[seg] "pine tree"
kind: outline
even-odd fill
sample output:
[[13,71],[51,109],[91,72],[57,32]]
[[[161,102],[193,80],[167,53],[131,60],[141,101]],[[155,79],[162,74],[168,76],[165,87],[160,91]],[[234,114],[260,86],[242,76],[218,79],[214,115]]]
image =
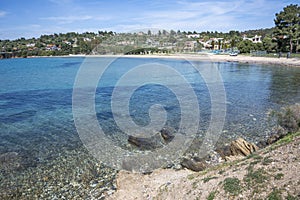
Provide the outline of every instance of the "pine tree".
[[[275,36],[277,36],[277,38],[279,46],[283,46],[284,47],[287,43],[289,47],[289,50],[291,53],[296,49],[299,42],[300,32],[300,8],[297,4],[295,5],[292,4],[283,8],[283,11],[276,13],[276,18],[274,19],[275,25]],[[296,48],[294,48],[294,43],[295,45]]]

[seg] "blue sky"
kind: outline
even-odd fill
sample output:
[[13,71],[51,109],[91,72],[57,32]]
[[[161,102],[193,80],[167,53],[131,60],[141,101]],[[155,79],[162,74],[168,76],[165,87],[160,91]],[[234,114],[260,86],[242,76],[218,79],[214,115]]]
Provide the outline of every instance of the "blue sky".
[[33,37],[38,37],[42,34],[64,33],[73,31],[78,32],[105,30],[119,32],[130,32],[139,30],[158,29],[189,31],[219,31],[226,32],[230,30],[244,30],[266,28],[274,26],[273,20],[276,12],[281,11],[284,6],[291,4],[298,4],[299,0],[283,0],[279,1],[271,0],[218,0],[214,1],[206,0],[126,0],[38,0],[0,0],[0,39],[14,39],[22,37],[28,38]]

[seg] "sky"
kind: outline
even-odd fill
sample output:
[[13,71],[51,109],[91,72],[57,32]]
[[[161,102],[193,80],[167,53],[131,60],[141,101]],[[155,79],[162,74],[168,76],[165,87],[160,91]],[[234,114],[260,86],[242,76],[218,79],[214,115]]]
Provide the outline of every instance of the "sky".
[[15,39],[23,37],[27,38],[36,37],[45,34],[76,32],[80,33],[85,32],[111,31],[116,32],[135,32],[140,30],[144,31],[149,29],[153,30],[162,29],[168,30],[195,31],[199,32],[206,31],[210,31],[227,32],[231,30],[236,30],[240,31],[254,29],[269,28],[274,26],[275,13],[279,12],[286,6],[290,4],[299,4],[299,0],[217,0],[213,1],[209,0],[106,0],[0,0],[0,39]]

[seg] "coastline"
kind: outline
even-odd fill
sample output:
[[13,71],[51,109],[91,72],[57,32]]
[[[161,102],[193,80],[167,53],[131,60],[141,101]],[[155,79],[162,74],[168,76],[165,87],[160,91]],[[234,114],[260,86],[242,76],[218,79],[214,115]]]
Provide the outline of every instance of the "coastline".
[[255,57],[242,55],[234,56],[225,55],[203,54],[152,54],[150,55],[77,55],[55,56],[43,56],[27,57],[30,58],[39,58],[43,57],[48,58],[60,58],[58,57],[66,58],[71,57],[69,58],[80,57],[91,58],[96,57],[94,58],[101,57],[114,57],[119,58],[117,57],[134,58],[154,58],[175,59],[185,59],[191,61],[200,61],[223,62],[234,62],[250,64],[276,65],[278,65],[290,67],[300,67],[300,59],[296,58],[290,58],[288,59],[284,57],[280,58],[262,57]]
[[134,173],[121,170],[117,175],[117,190],[113,193],[106,196],[108,200],[123,199],[218,199],[271,199],[270,197],[276,196],[276,199],[295,199],[300,196],[298,176],[299,177],[299,163],[296,158],[299,156],[300,132],[285,137],[273,144],[256,152],[249,156],[235,161],[226,162],[211,168],[199,172],[195,172],[185,169],[180,170],[168,169],[158,169],[149,174]]
[[184,59],[194,61],[201,61],[222,62],[235,62],[253,64],[261,64],[274,65],[278,65],[296,67],[300,67],[300,59],[294,58],[277,58],[259,57],[255,57],[242,55],[234,56],[225,55],[203,54],[171,54],[169,55],[125,55],[122,57],[147,58],[165,58]]

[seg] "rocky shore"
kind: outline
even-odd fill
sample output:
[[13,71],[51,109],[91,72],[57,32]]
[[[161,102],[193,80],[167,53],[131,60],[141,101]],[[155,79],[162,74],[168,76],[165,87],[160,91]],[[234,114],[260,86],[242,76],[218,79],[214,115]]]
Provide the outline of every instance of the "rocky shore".
[[275,129],[275,132],[266,140],[260,142],[256,145],[241,138],[232,141],[230,145],[215,149],[215,154],[210,153],[204,158],[199,158],[190,154],[186,154],[181,160],[181,167],[177,168],[163,169],[158,169],[149,174],[133,173],[124,171],[120,171],[117,175],[117,191],[108,198],[111,199],[211,199],[300,199],[300,183],[299,179],[300,175],[300,164],[299,160],[300,152],[300,103],[284,108],[279,112],[274,113],[277,119],[278,125]]
[[[117,191],[108,197],[108,199],[268,199],[300,199],[300,183],[298,178],[300,175],[299,169],[300,165],[299,159],[300,153],[300,133],[286,136],[272,145],[260,150],[251,144],[239,139],[233,142],[230,148],[239,156],[233,159],[211,168],[198,172],[194,172],[187,169],[180,170],[170,169],[156,169],[153,173],[145,175],[138,173],[133,173],[125,171],[120,171],[117,176]],[[253,149],[252,153],[245,157],[245,153],[247,154]]]

